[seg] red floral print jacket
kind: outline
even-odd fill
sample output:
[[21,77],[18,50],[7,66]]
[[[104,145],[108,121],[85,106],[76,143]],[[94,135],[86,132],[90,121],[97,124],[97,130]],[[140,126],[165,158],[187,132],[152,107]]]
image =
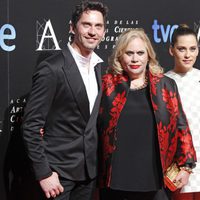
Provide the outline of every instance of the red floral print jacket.
[[[180,100],[177,88],[175,81],[163,75],[155,76],[149,72],[149,80],[151,101],[155,116],[157,127],[157,131],[162,169],[163,174],[172,162],[177,162],[178,166],[189,164],[195,167],[196,155],[193,145],[191,134],[188,125]],[[102,88],[103,92],[99,115],[98,122],[98,127],[100,146],[99,145],[100,164],[99,162],[100,169],[99,173],[100,177],[100,187],[109,187],[111,178],[112,168],[112,155],[116,148],[116,138],[117,140],[116,129],[120,114],[126,102],[128,91],[129,93],[130,81],[127,75],[119,75],[107,74],[103,76],[102,83]]]

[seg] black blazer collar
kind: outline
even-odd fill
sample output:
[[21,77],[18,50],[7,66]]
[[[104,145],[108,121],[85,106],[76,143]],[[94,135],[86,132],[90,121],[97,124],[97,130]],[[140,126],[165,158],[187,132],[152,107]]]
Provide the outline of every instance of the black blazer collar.
[[65,47],[63,50],[63,54],[65,59],[65,63],[63,67],[65,73],[69,84],[75,99],[82,114],[86,122],[87,122],[90,116],[89,107],[89,101],[87,95],[86,89],[80,73],[77,65],[71,53],[68,48],[69,47]]

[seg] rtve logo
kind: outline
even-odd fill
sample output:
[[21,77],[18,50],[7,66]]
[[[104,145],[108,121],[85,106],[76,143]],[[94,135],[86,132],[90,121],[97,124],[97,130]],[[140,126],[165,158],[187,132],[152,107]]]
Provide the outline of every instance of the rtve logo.
[[153,32],[153,38],[155,43],[159,43],[163,42],[165,43],[169,41],[167,40],[171,41],[171,38],[173,33],[176,28],[178,28],[178,25],[169,25],[169,24],[167,25],[159,24],[157,19],[155,19],[152,26]]
[[[16,31],[14,27],[10,24],[5,24],[1,27],[0,28],[0,46],[4,51],[8,51],[8,52],[12,51],[17,47],[14,45],[9,45],[9,40],[14,40],[16,37]],[[8,41],[7,43],[5,42]]]

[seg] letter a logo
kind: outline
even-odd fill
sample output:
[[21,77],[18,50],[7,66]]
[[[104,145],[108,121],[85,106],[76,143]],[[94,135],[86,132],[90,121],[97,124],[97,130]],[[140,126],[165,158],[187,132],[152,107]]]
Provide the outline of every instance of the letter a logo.
[[[61,50],[58,43],[57,39],[50,20],[48,20],[45,25],[44,30],[42,34],[41,40],[36,42],[39,43],[39,45],[37,49],[36,50],[36,51],[49,50]],[[36,30],[38,31],[37,38],[39,38],[40,37],[39,32],[40,30]],[[42,27],[42,25],[38,23],[38,27],[39,25],[40,27],[39,29],[43,28]],[[50,46],[51,44],[51,48]]]

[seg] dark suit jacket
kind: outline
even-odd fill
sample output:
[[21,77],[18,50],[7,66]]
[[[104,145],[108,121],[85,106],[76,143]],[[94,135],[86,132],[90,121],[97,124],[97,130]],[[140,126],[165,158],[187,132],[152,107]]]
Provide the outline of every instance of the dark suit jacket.
[[[52,171],[56,171],[60,176],[72,180],[85,180],[88,176],[93,179],[96,175],[96,171],[97,159],[96,155],[97,147],[97,141],[96,120],[98,112],[101,95],[101,74],[100,63],[95,68],[99,91],[91,116],[89,112],[89,103],[85,87],[80,73],[74,59],[67,47],[59,53],[48,58],[38,65],[33,76],[32,90],[27,104],[25,110],[23,125],[23,136],[28,150],[28,154],[32,162],[35,175],[37,180],[50,176]],[[44,127],[44,135],[40,135],[40,129]]]

